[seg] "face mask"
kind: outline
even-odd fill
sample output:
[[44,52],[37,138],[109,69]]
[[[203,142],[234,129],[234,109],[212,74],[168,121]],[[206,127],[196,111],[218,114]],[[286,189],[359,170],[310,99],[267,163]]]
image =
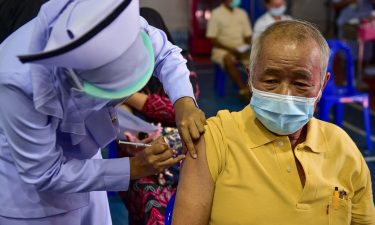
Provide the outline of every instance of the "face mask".
[[241,0],[232,0],[232,3],[231,1],[230,5],[232,8],[236,8],[240,7],[241,3]]
[[286,9],[286,7],[287,6],[283,5],[277,8],[271,8],[269,11],[269,13],[273,16],[281,16],[285,13]]
[[[254,111],[258,120],[263,124],[266,128],[274,133],[281,135],[288,135],[293,133],[302,128],[312,117],[314,113],[314,107],[316,100],[317,102],[318,97],[311,98],[292,96],[276,94],[262,91],[256,89],[252,87],[253,94],[251,99],[250,106]],[[318,95],[320,97],[321,90]]]

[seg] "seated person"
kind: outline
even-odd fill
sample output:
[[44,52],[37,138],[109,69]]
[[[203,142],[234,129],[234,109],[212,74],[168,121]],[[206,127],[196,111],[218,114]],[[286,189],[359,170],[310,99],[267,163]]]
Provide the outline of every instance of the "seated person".
[[249,53],[252,33],[249,19],[245,11],[239,8],[238,7],[241,1],[233,0],[222,0],[222,4],[220,6],[213,10],[207,26],[207,30],[206,37],[212,40],[213,46],[211,57],[212,61],[220,65],[230,76],[239,88],[239,93],[240,97],[247,101],[249,97],[249,91],[246,84],[241,77],[241,74],[236,65],[239,60],[246,67],[249,62]]
[[339,28],[339,36],[343,35],[343,27],[345,24],[354,23],[359,19],[371,16],[371,12],[373,8],[373,4],[375,4],[375,0],[332,0],[333,6],[335,10],[339,11],[339,14],[336,22]]
[[316,105],[331,74],[326,72],[330,51],[325,39],[315,27],[305,22],[290,20],[275,23],[264,31],[253,45],[251,53],[250,75],[249,80],[253,93],[250,105],[239,112],[220,111],[217,116],[208,120],[204,136],[196,145],[198,149],[198,159],[187,156],[180,174],[180,179],[174,209],[172,224],[202,225],[207,224],[223,225],[234,224],[255,224],[259,225],[280,224],[296,225],[347,224],[375,224],[375,211],[372,192],[370,172],[360,152],[349,136],[339,126],[312,118]]
[[[353,54],[355,61],[358,57],[358,52],[357,31],[360,20],[366,18],[371,17],[371,13],[373,9],[373,4],[375,4],[375,0],[332,0],[332,4],[334,8],[338,13],[336,23],[338,30],[338,37],[346,41],[350,48]],[[374,46],[372,42],[366,42],[364,48],[364,64],[367,65],[373,57],[373,46]],[[360,80],[357,81],[359,87],[363,87],[364,83]]]
[[257,37],[268,27],[274,23],[278,21],[289,20],[293,18],[288,15],[284,14],[287,8],[286,9],[286,4],[285,0],[264,0],[265,5],[267,10],[267,12],[257,19],[254,25],[254,28],[252,38],[252,42],[254,42]]

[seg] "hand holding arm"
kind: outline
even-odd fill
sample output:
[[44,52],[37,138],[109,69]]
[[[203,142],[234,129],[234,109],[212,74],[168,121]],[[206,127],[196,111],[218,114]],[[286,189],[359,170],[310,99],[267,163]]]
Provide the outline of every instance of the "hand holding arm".
[[174,107],[176,114],[176,122],[178,129],[183,141],[187,148],[190,154],[193,158],[197,158],[197,152],[194,146],[193,142],[199,139],[204,132],[204,126],[206,123],[206,119],[204,113],[198,108],[197,108],[193,99],[188,97],[184,97],[179,99],[175,102]]

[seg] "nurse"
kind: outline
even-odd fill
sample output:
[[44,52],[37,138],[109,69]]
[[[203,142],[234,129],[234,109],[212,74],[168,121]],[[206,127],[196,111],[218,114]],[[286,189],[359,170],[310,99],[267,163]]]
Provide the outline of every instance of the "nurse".
[[139,16],[139,0],[52,0],[43,5],[37,17],[16,31],[0,45],[0,224],[16,225],[66,225],[87,224],[111,225],[107,196],[105,191],[114,191],[127,190],[130,179],[135,179],[153,174],[180,161],[184,156],[172,157],[172,150],[160,141],[156,141],[144,151],[148,154],[148,161],[135,157],[131,158],[101,159],[100,149],[116,138],[118,131],[118,124],[115,106],[140,89],[146,84],[152,74],[156,75],[162,82],[167,93],[174,103],[179,129],[191,154],[195,155],[192,141],[203,133],[204,115],[196,106],[187,68],[184,60],[179,53],[180,49],[168,42],[164,33],[148,25],[146,21]]

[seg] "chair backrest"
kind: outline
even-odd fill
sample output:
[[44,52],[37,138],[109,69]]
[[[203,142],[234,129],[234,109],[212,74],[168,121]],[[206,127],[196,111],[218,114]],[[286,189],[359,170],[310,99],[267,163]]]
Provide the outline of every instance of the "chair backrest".
[[354,93],[355,91],[355,78],[354,61],[352,53],[349,46],[344,42],[339,40],[333,39],[329,39],[331,40],[327,40],[329,46],[331,50],[327,71],[331,73],[331,78],[326,87],[326,88],[325,92],[328,93],[337,89],[337,87],[334,82],[333,75],[334,75],[333,70],[333,64],[334,60],[337,55],[337,54],[341,52],[345,54],[345,64],[346,80],[346,84],[344,87],[346,92],[349,93]]
[[172,218],[173,210],[175,199],[176,193],[174,193],[171,197],[167,205],[166,211],[165,214],[164,224],[167,225],[171,225],[172,223]]
[[163,31],[166,35],[168,40],[173,44],[174,44],[174,41],[163,19],[159,12],[158,13],[155,9],[147,7],[141,7],[140,10],[140,14],[143,18],[147,19],[146,20],[150,25],[155,27]]

